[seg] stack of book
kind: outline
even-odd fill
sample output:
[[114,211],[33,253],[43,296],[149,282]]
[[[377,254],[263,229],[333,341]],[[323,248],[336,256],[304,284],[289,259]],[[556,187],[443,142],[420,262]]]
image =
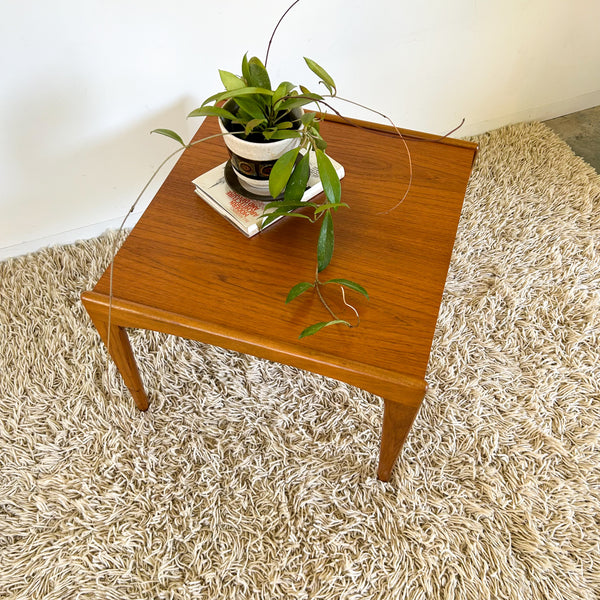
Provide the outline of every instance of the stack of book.
[[[231,223],[239,230],[248,237],[252,237],[262,230],[262,216],[276,209],[265,209],[265,207],[273,198],[256,196],[244,190],[239,184],[228,161],[194,179],[195,190],[197,194]],[[310,163],[311,167],[309,180],[302,201],[307,201],[323,191],[314,154],[311,152]],[[340,179],[344,176],[345,172],[343,166],[330,157]]]

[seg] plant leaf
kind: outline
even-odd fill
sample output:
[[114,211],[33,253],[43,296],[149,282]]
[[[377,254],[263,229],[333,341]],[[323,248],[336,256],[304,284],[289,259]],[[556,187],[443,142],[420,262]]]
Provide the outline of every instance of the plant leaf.
[[240,96],[255,94],[261,94],[270,96],[274,93],[270,90],[265,88],[259,87],[246,87],[234,90],[228,91],[221,94],[221,99],[236,98]]
[[329,202],[333,204],[337,204],[340,202],[341,194],[341,185],[339,177],[328,156],[319,148],[317,148],[316,153],[317,163],[320,179]]
[[280,194],[287,184],[293,169],[297,157],[299,152],[299,147],[296,147],[282,155],[274,164],[269,177],[269,188],[271,196],[275,198]]
[[166,129],[160,128],[158,129],[152,130],[151,133],[157,133],[165,136],[175,140],[185,147],[186,145],[183,141],[183,139],[175,132],[169,129]]
[[[300,203],[285,203],[285,201],[277,201],[276,203],[280,205],[273,210],[267,209],[265,206],[265,211],[264,213],[258,217],[261,218],[268,216],[284,216],[292,213],[296,209],[304,205]],[[266,212],[266,211],[270,210],[270,212]]]
[[217,93],[212,95],[204,100],[201,106],[203,107],[213,102],[220,100],[221,96],[227,92],[219,92]]
[[336,210],[341,207],[345,207],[349,208],[348,204],[344,203],[345,202],[341,202],[337,204],[326,203],[319,206],[315,209],[315,215],[319,214],[327,210],[332,210],[330,209]]
[[202,106],[214,101],[219,101],[246,95],[257,94],[261,94],[270,96],[274,93],[270,90],[259,87],[245,87],[237,89],[233,90],[230,90],[216,94],[207,99],[203,102]]
[[316,113],[309,111],[305,112],[303,112],[302,116],[300,118],[301,121],[306,128],[314,128],[315,125]]
[[267,70],[258,57],[252,57],[248,62],[249,79],[248,83],[253,86],[264,88],[271,90],[271,82]]
[[203,106],[196,109],[189,114],[188,117],[193,117],[214,116],[221,117],[232,120],[236,118],[232,113],[223,108],[214,106]]
[[281,82],[273,94],[273,98],[272,100],[274,104],[278,102],[282,98],[290,93],[295,86],[289,82]]
[[306,191],[306,187],[310,176],[310,159],[309,152],[306,152],[293,170],[285,188],[284,199],[285,202],[295,202],[300,201]]
[[247,86],[242,79],[232,73],[223,70],[219,70],[220,77],[223,84],[226,90],[232,90],[242,88]]
[[[235,123],[244,125],[253,118],[250,114],[245,111],[238,105],[237,105],[238,109],[235,113],[235,119],[232,121]],[[237,103],[237,99],[236,102]]]
[[274,212],[266,215],[260,215],[259,218],[264,218],[263,222],[258,226],[262,229],[274,221],[283,216],[288,217],[296,217],[308,219],[310,220],[310,217],[301,213],[293,212],[284,212],[278,213]]
[[358,292],[363,295],[369,300],[369,296],[365,288],[358,284],[352,281],[345,279],[332,279],[322,283],[323,285],[332,283],[341,285],[348,288]]
[[321,100],[324,98],[318,94],[311,92],[309,89],[302,85],[299,86],[301,92],[306,95],[310,96],[314,96],[316,100],[317,99]]
[[295,97],[288,98],[282,101],[277,105],[274,106],[275,110],[283,110],[287,111],[304,106],[313,102],[321,97],[297,96],[293,96]]
[[249,115],[254,119],[266,119],[265,113],[263,109],[263,103],[255,96],[239,96],[235,98],[235,101],[242,110]]
[[309,289],[314,287],[314,284],[307,282],[300,282],[291,288],[285,301],[286,304],[290,302],[296,298],[301,294]]
[[330,263],[334,248],[334,237],[333,220],[330,212],[327,212],[324,217],[319,235],[317,249],[318,272],[322,272]]
[[247,51],[243,56],[242,63],[242,75],[245,80],[247,85],[250,85],[250,74],[247,55]]
[[266,204],[265,209],[266,210],[273,208],[278,210],[283,208],[287,210],[291,210],[302,207],[310,206],[315,208],[319,206],[314,203],[308,201],[304,202],[300,201],[295,201],[277,200]]
[[325,150],[327,146],[327,142],[319,135],[315,137],[314,142],[317,148],[321,150]]
[[337,319],[327,322],[322,322],[316,323],[310,326],[303,330],[299,337],[299,339],[312,335],[316,333],[325,327],[336,324],[344,324],[350,327],[350,323],[344,320]]
[[247,135],[255,128],[259,125],[264,122],[266,122],[266,118],[255,118],[257,119],[253,119],[246,124],[245,129],[245,134]]
[[268,137],[268,139],[278,140],[285,139],[294,138],[298,138],[302,137],[302,133],[296,130],[276,130],[271,133]]
[[322,81],[328,89],[332,95],[335,95],[336,86],[334,81],[332,77],[319,65],[311,59],[304,57],[304,59],[308,66]]

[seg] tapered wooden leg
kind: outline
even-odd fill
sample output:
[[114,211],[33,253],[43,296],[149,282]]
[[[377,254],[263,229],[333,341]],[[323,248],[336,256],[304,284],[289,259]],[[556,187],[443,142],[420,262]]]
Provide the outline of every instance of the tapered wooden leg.
[[384,399],[384,411],[382,432],[378,472],[378,479],[384,481],[388,481],[395,462],[398,456],[414,420],[419,410],[420,402],[415,406],[408,406],[396,401]]
[[140,410],[145,411],[149,406],[148,401],[126,330],[122,327],[111,324],[110,331],[110,341],[108,334],[109,329],[106,321],[102,320],[99,316],[90,314],[90,316],[119,371],[137,406]]

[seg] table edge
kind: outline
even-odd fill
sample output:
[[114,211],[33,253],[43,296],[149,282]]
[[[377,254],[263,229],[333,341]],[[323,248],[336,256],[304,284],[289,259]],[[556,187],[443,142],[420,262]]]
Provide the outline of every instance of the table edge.
[[202,342],[300,368],[345,382],[391,400],[401,398],[404,405],[419,406],[427,387],[425,380],[409,375],[370,365],[360,363],[303,347],[299,349],[292,344],[252,334],[243,334],[235,329],[209,323],[193,318],[115,297],[111,301],[108,295],[94,291],[86,291],[80,296],[87,312],[107,322],[109,310],[112,324],[126,328],[148,329]]
[[479,144],[467,140],[451,137],[447,135],[442,136],[414,130],[368,121],[327,113],[316,113],[326,121],[330,121],[344,125],[353,126],[375,132],[385,133],[397,137],[399,132],[403,138],[405,138],[410,141],[421,141],[431,143],[438,143],[458,147],[472,151],[477,154],[479,148]]

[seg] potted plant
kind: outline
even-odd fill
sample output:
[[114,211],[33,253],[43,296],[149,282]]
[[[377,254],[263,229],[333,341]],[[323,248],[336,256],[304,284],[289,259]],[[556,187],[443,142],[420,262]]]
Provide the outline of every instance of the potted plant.
[[[201,107],[192,112],[189,116],[218,116],[225,143],[230,153],[233,169],[241,184],[247,191],[263,196],[270,196],[269,176],[276,161],[288,151],[297,147],[301,144],[302,132],[306,135],[301,107],[317,98],[316,95],[298,95],[294,85],[284,81],[274,91],[266,69],[258,57],[248,58],[244,55],[241,68],[241,78],[228,71],[219,71],[225,90],[207,99]],[[219,105],[225,100],[224,106]]]
[[[188,117],[218,117],[225,144],[230,154],[232,167],[242,187],[253,194],[266,197],[265,209],[275,209],[263,218],[262,227],[283,215],[298,217],[321,223],[317,247],[316,275],[313,282],[300,282],[291,289],[286,299],[288,303],[307,290],[314,289],[332,319],[314,324],[302,331],[300,338],[310,335],[329,325],[340,323],[352,328],[351,323],[336,316],[327,304],[321,292],[322,285],[334,283],[362,294],[368,298],[366,290],[360,285],[347,279],[321,280],[318,275],[330,264],[334,248],[333,213],[341,207],[348,207],[341,200],[341,185],[339,177],[325,150],[327,144],[320,134],[320,114],[313,111],[303,111],[304,106],[326,102],[324,96],[310,91],[304,86],[298,86],[286,81],[273,86],[266,68],[260,58],[243,56],[240,76],[228,71],[220,70],[220,77],[225,89],[207,98],[200,107],[190,113]],[[302,201],[310,175],[310,153],[314,153],[325,198],[323,202]],[[335,97],[336,87],[331,76],[313,60],[305,57],[306,64],[326,88],[328,97]],[[184,145],[179,135],[169,130],[159,129],[154,131],[170,137]],[[301,207],[309,207],[310,211],[294,212]]]
[[[384,114],[352,101],[338,97],[335,82],[325,69],[311,59],[304,57],[307,67],[319,78],[319,83],[325,86],[327,93],[317,94],[302,85],[298,86],[286,81],[273,86],[266,67],[272,41],[279,25],[286,15],[301,0],[295,0],[282,15],[271,34],[264,63],[257,57],[243,57],[240,74],[219,70],[224,89],[206,99],[201,106],[190,113],[189,117],[218,117],[222,135],[230,153],[232,166],[241,186],[249,192],[265,198],[265,214],[262,220],[263,227],[283,215],[307,219],[315,223],[320,222],[315,277],[313,281],[302,281],[291,289],[286,298],[286,304],[308,290],[314,290],[331,319],[313,324],[302,331],[300,337],[311,335],[330,325],[341,324],[351,327],[359,324],[358,312],[346,301],[345,290],[349,289],[368,297],[367,291],[359,284],[347,279],[321,280],[320,276],[332,259],[334,248],[334,213],[340,208],[349,206],[341,200],[342,189],[338,174],[326,152],[327,143],[320,134],[321,108],[326,107],[341,116],[328,102],[330,98],[337,98],[371,111],[388,120],[404,143],[409,163],[409,183],[403,196],[396,206],[402,203],[409,191],[412,179],[412,168],[408,146],[395,124]],[[356,325],[338,317],[330,308],[322,293],[322,287],[328,284],[340,286],[345,304],[355,311],[357,319]],[[322,202],[302,201],[310,175],[311,152],[314,156],[325,197]],[[181,147],[166,158],[143,189],[128,214],[132,211],[151,181],[171,157],[192,145],[202,143],[206,138],[188,144],[174,131],[167,129],[156,129],[151,133],[158,133],[176,140]],[[314,104],[319,112],[303,110],[309,104]],[[308,207],[309,211],[296,211]]]

